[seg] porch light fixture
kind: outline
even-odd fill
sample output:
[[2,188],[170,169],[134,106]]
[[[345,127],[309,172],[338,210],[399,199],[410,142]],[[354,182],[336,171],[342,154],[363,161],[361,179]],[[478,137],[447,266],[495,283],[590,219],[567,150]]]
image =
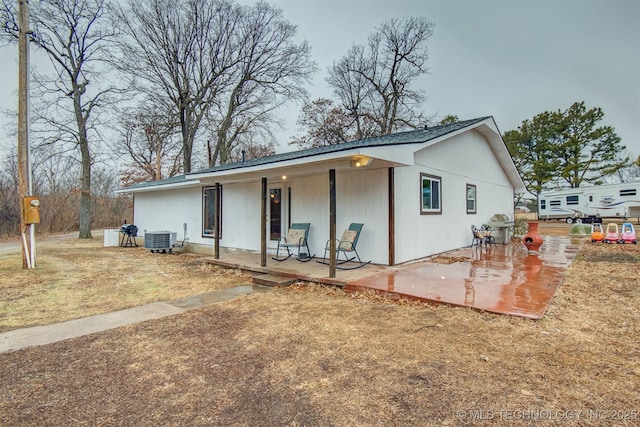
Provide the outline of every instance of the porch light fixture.
[[364,156],[358,156],[360,157],[353,158],[350,163],[351,168],[358,168],[367,166],[372,163],[372,158]]
[[286,180],[287,178],[287,176],[286,175],[282,175],[282,180]]

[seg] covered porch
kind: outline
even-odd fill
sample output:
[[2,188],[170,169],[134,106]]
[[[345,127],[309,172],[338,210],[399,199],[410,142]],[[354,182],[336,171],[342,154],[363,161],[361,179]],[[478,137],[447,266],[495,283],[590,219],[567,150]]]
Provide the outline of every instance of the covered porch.
[[[365,279],[378,273],[386,271],[389,267],[376,264],[369,264],[363,267],[345,270],[339,268],[335,269],[335,276],[331,276],[328,265],[316,261],[323,260],[321,256],[306,262],[297,261],[295,256],[281,262],[271,259],[274,254],[268,253],[266,259],[266,265],[262,266],[263,260],[261,252],[257,251],[235,250],[221,248],[219,257],[208,257],[204,259],[206,263],[217,265],[230,268],[235,268],[252,273],[256,284],[275,285],[285,285],[299,281],[305,281],[329,285],[344,287],[351,281]],[[358,264],[352,262],[343,266],[354,267]]]
[[[326,245],[331,247],[330,254],[336,254],[336,243],[350,224],[363,223],[365,230],[365,241],[357,247],[365,258],[381,263],[395,264],[395,204],[394,187],[395,167],[403,163],[372,157],[371,153],[364,154],[360,151],[350,151],[329,160],[299,165],[272,165],[255,171],[237,170],[217,172],[211,176],[205,173],[198,174],[199,184],[212,189],[212,213],[210,223],[213,257],[224,265],[224,255],[243,259],[252,258],[248,265],[255,265],[253,257],[258,256],[258,266],[264,270],[268,264],[273,264],[284,273],[292,269],[293,262],[279,263],[271,259],[272,253],[294,223],[311,223],[309,240],[312,252],[321,252]],[[325,275],[339,283],[344,284],[343,278],[361,277],[358,273],[342,273],[338,266],[339,261],[333,257],[328,257],[324,265],[312,261],[307,268],[316,278]],[[245,233],[247,242],[233,242],[234,234]],[[258,246],[260,251],[236,250],[232,248]],[[228,216],[231,211],[243,211],[242,215]],[[232,190],[243,188],[235,197]],[[231,235],[225,233],[225,228],[232,231]]]

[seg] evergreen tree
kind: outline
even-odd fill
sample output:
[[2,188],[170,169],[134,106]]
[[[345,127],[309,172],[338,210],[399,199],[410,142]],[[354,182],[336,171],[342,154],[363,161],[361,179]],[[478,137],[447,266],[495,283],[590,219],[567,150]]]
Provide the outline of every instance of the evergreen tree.
[[528,120],[523,121],[517,130],[507,131],[503,137],[516,167],[520,173],[528,190],[534,194],[563,182],[573,189],[585,183],[600,184],[605,177],[611,176],[630,165],[630,159],[623,154],[626,148],[611,126],[597,126],[605,115],[599,107],[587,110],[584,102],[576,102],[565,111],[543,112]]

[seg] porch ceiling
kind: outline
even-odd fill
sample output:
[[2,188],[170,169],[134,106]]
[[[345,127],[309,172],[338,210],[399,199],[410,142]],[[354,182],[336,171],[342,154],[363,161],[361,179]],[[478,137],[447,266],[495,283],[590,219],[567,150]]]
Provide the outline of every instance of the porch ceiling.
[[[304,162],[263,165],[259,168],[244,168],[218,172],[211,174],[198,174],[190,176],[189,178],[198,178],[201,183],[210,183],[217,182],[223,184],[227,183],[254,182],[266,177],[269,182],[282,181],[285,175],[287,180],[301,177],[327,174],[330,169],[334,169],[338,172],[352,170],[364,170],[386,168],[402,165],[402,163],[363,155],[346,155],[346,156],[317,161],[308,161]],[[368,157],[372,159],[369,165],[357,168],[352,165],[352,160],[364,157]]]

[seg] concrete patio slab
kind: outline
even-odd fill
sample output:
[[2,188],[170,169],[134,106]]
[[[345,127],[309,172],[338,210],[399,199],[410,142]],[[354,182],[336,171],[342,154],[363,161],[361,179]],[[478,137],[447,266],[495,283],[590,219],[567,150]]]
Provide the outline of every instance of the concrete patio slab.
[[469,307],[474,309],[497,313],[538,319],[542,318],[564,276],[566,270],[574,258],[583,240],[564,237],[547,236],[539,253],[529,253],[521,243],[517,242],[506,245],[494,245],[462,249],[442,254],[439,258],[459,260],[450,264],[434,262],[429,260],[391,268],[368,277],[349,281],[344,290],[359,291],[367,289],[396,294],[409,298],[430,302]]

